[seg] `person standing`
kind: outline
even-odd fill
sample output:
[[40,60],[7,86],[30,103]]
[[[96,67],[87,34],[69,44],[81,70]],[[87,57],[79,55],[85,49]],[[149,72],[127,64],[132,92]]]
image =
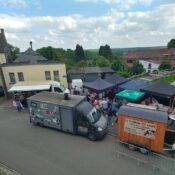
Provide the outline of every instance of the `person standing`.
[[18,98],[17,100],[16,98],[15,102],[16,108],[18,112],[21,112],[22,108],[23,110],[23,106]]

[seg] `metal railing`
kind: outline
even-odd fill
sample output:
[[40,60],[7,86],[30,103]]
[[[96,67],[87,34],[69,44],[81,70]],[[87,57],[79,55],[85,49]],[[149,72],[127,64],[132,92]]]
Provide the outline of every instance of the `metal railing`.
[[[175,175],[175,159],[173,158],[168,157],[164,155],[155,153],[153,152],[149,152],[145,154],[141,153],[140,147],[135,146],[132,152],[132,150],[129,150],[132,149],[132,147],[129,148],[129,144],[128,143],[124,143],[118,140],[116,142],[115,152],[116,150],[117,156],[118,158],[123,157],[133,160],[137,163],[138,166],[145,166],[149,168],[154,172],[160,172],[167,175]],[[144,151],[143,149],[142,151]]]

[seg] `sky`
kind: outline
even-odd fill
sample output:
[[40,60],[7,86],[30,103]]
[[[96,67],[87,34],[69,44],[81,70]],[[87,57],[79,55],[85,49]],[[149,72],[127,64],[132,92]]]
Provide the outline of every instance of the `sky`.
[[18,47],[23,51],[29,47],[29,42],[32,41],[34,49],[50,46],[54,47],[67,49],[68,48],[75,49],[77,43],[78,44],[82,45],[84,49],[97,49],[102,45],[108,44],[112,48],[141,47],[162,46],[166,46],[170,39],[175,38],[175,0],[0,0],[0,28],[4,29],[8,43]]

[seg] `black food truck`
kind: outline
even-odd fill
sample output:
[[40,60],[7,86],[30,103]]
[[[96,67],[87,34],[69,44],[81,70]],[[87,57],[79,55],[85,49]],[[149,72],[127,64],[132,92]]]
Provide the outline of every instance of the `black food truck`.
[[71,133],[76,134],[87,136],[90,140],[94,141],[98,139],[104,138],[107,132],[107,118],[100,113],[88,102],[87,102],[85,97],[83,96],[70,95],[66,94],[61,94],[49,92],[42,92],[28,98],[28,105],[30,112],[30,122],[36,125],[44,126]]

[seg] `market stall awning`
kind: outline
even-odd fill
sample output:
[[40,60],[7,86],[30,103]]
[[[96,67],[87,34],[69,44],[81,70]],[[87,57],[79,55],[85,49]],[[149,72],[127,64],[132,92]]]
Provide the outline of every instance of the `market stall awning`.
[[123,99],[134,102],[139,101],[145,94],[145,93],[137,91],[129,90],[126,90],[122,91],[116,94],[116,97],[122,99]]
[[119,87],[119,91],[126,90],[126,89],[129,90],[139,91],[141,89],[151,84],[149,83],[151,82],[145,81],[147,80],[143,80],[137,79],[139,80],[131,80],[120,85],[119,85],[118,89]]
[[95,81],[91,82],[84,83],[83,87],[94,91],[100,93],[105,91],[106,90],[113,88],[115,85],[107,82],[100,78],[97,78]]
[[39,81],[35,82],[31,82],[25,81],[27,82],[20,82],[13,85],[8,91],[9,92],[15,92],[30,91],[34,91],[45,90],[49,90],[51,86],[52,82],[51,81],[45,82],[37,82]]
[[116,74],[113,74],[105,79],[105,81],[106,81],[117,86],[128,81],[129,80],[121,76],[119,76],[119,75],[115,73]]
[[148,95],[153,96],[155,96],[163,98],[169,99],[175,96],[175,88],[174,86],[167,83],[162,80],[158,82],[153,84],[141,89],[144,92]]

